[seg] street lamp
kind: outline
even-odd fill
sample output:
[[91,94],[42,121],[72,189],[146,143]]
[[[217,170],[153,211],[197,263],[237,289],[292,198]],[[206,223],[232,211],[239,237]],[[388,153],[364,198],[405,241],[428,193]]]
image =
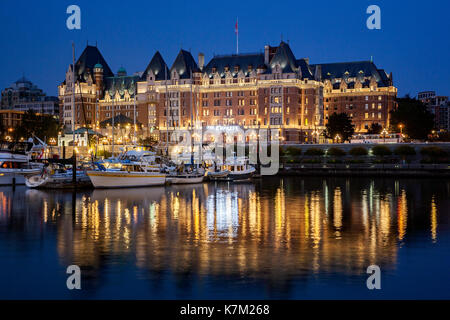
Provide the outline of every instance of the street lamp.
[[335,137],[335,141],[338,143],[340,143],[341,139],[340,135],[338,133]]
[[387,133],[388,135],[388,130],[387,132],[386,128],[384,128],[381,133],[383,136],[384,142],[385,144],[385,140]]
[[402,130],[404,126],[403,124],[399,124],[398,127],[400,128],[400,132],[402,135]]
[[315,143],[319,143],[318,142],[319,131],[316,129],[314,129],[313,133],[312,131],[313,138]]

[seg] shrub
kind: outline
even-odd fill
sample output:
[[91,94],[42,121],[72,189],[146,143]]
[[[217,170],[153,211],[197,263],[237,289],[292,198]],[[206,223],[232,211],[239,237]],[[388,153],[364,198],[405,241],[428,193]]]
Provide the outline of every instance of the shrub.
[[384,156],[388,156],[392,154],[391,150],[386,146],[382,145],[377,145],[379,146],[375,146],[372,148],[372,152],[375,156],[379,156],[383,157]]
[[300,162],[306,164],[316,164],[321,163],[321,161],[317,159],[304,159]]
[[285,153],[286,155],[297,156],[301,155],[302,154],[302,150],[300,148],[289,146],[291,147],[286,148]]
[[368,154],[368,152],[366,148],[362,147],[353,147],[349,152],[350,155],[355,156],[364,156]]
[[324,151],[324,150],[317,148],[309,148],[305,153],[305,155],[310,156],[323,156],[325,152]]
[[428,147],[423,147],[420,152],[423,155],[430,156],[428,157],[435,158],[443,157],[447,156],[447,152],[441,148],[439,147],[434,146],[430,146]]
[[394,151],[395,154],[401,156],[412,156],[416,154],[415,150],[413,147],[406,145],[402,145],[404,146],[398,146]]
[[353,164],[358,164],[365,163],[364,160],[360,159],[353,159],[347,162]]
[[342,160],[335,159],[331,159],[326,162],[329,164],[339,164],[343,163]]
[[346,155],[346,153],[343,149],[335,147],[332,147],[328,149],[327,154],[331,156],[342,156]]

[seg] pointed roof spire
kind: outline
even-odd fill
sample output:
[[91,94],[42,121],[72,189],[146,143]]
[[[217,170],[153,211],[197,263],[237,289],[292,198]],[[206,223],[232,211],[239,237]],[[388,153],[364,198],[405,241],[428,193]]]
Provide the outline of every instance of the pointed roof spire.
[[275,54],[270,62],[271,69],[272,68],[277,64],[279,64],[282,70],[282,72],[295,72],[298,68],[296,59],[290,48],[288,44],[282,41],[281,42],[277,49]]
[[155,80],[159,81],[161,80],[165,80],[165,69],[167,72],[167,77],[170,77],[170,72],[164,60],[159,51],[157,51],[152,58],[150,62],[142,75],[141,79],[144,80],[146,79],[148,74],[151,70],[155,76]]
[[178,73],[181,79],[187,79],[191,77],[191,73],[199,72],[200,71],[197,64],[192,56],[190,52],[181,49],[172,66],[170,70],[171,72],[174,70]]
[[115,76],[114,75],[110,68],[97,47],[87,45],[84,50],[78,59],[75,64],[75,72],[77,75],[79,77],[87,72],[91,73],[91,76],[93,76],[92,72],[96,64],[100,63],[103,67],[103,73],[105,77]]

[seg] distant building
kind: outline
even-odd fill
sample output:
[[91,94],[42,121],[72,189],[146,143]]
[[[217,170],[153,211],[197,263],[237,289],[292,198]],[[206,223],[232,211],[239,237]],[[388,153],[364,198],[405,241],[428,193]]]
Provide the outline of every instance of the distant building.
[[427,107],[427,108],[434,116],[435,129],[439,131],[450,131],[450,102],[448,96],[437,96],[435,91],[425,91],[418,93],[418,99],[424,103]]
[[[83,127],[99,128],[101,122],[122,114],[140,124],[138,129],[145,135],[156,134],[161,141],[165,141],[166,132],[191,128],[193,120],[201,122],[204,128],[215,126],[240,127],[244,129],[278,129],[285,142],[309,142],[315,140],[314,134],[324,129],[329,116],[334,112],[345,112],[352,118],[358,132],[366,132],[372,123],[378,123],[385,127],[389,127],[389,111],[394,108],[397,89],[393,84],[393,77],[370,61],[317,64],[310,64],[308,58],[296,58],[287,43],[282,42],[277,46],[265,46],[263,53],[237,54],[215,56],[206,64],[204,54],[198,54],[198,61],[187,51],[181,49],[170,69],[157,51],[142,74],[128,75],[122,67],[114,75],[97,47],[87,46],[75,64],[75,79],[72,78],[72,64],[67,68],[65,81],[58,86],[60,102],[60,121],[69,129]],[[72,111],[72,88],[75,81],[75,109]]]
[[55,116],[59,114],[59,105],[57,97],[48,96],[40,89],[30,81],[23,76],[9,87],[4,89],[1,96],[1,110],[8,110],[25,111],[32,110],[36,113],[47,114]]
[[[21,125],[23,117],[25,113],[24,111],[14,110],[10,109],[6,109],[4,110],[0,110],[0,121],[7,132],[13,132],[15,128],[16,128]],[[40,113],[36,113],[36,115],[40,116],[41,114]]]

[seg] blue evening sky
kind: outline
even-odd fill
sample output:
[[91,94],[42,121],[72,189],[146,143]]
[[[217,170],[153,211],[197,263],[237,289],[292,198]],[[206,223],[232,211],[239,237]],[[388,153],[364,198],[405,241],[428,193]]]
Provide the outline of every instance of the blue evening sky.
[[[114,72],[122,65],[131,73],[144,70],[156,50],[160,51],[170,67],[181,46],[192,53],[196,59],[199,52],[205,52],[207,62],[214,54],[231,54],[237,49],[234,28],[237,16],[239,19],[239,52],[260,52],[266,44],[277,45],[281,38],[288,40],[296,57],[309,57],[311,63],[369,60],[372,55],[377,67],[394,73],[394,81],[401,95],[409,93],[414,96],[420,90],[435,90],[442,95],[450,95],[450,61],[449,56],[450,2],[442,0],[416,1],[345,0],[339,1],[245,1],[198,1],[72,0],[24,1],[0,0],[1,45],[0,56],[0,88],[7,87],[23,74],[49,94],[56,95],[58,85],[64,78],[66,69],[71,60],[71,42],[75,41],[78,57],[88,41],[93,45],[97,42],[100,50]],[[366,8],[373,3],[381,7],[382,30],[367,30],[366,25]],[[81,7],[81,30],[70,31],[66,27],[66,7],[72,3]]]

